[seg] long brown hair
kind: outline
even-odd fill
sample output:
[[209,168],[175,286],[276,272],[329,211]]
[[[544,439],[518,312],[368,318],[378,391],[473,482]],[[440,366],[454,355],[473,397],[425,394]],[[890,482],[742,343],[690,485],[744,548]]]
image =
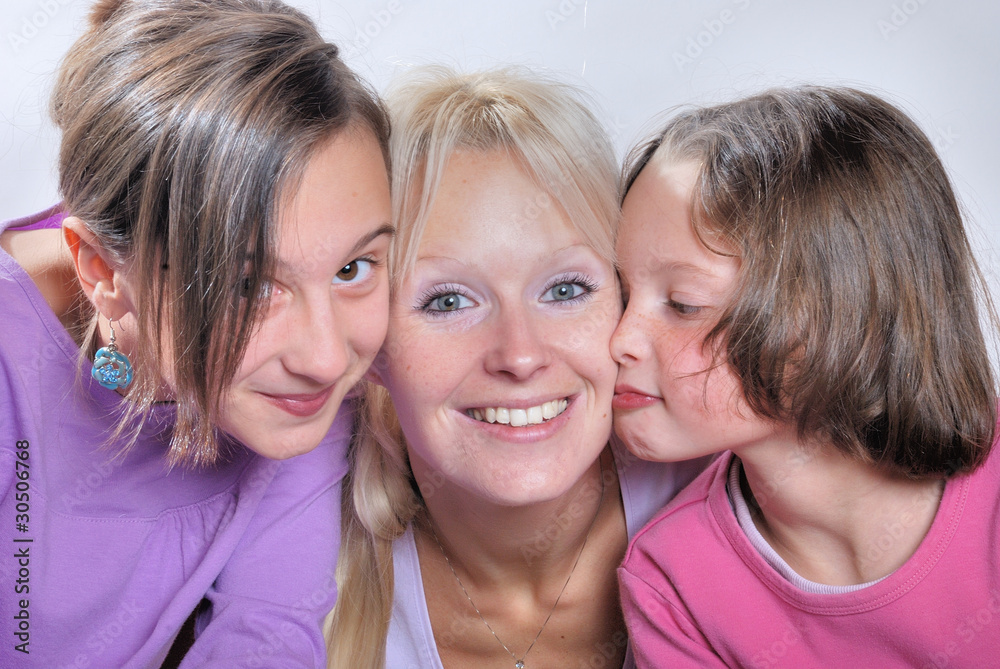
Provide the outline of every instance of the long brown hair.
[[944,168],[929,139],[906,114],[876,95],[848,88],[801,87],[774,90],[732,103],[680,113],[650,142],[636,150],[625,168],[623,194],[649,160],[693,160],[700,164],[693,200],[693,219],[703,241],[718,232],[742,261],[735,296],[706,340],[737,375],[750,408],[761,416],[795,422],[801,435],[820,436],[850,454],[909,477],[944,476],[973,469],[984,461],[993,443],[997,416],[997,390],[979,310],[996,324],[996,313],[969,244],[958,204]]
[[324,41],[308,17],[276,0],[104,0],[94,5],[88,31],[74,44],[61,66],[50,111],[62,132],[58,180],[66,209],[85,223],[111,258],[132,278],[138,323],[135,384],[122,427],[147,414],[166,369],[178,407],[169,456],[172,463],[208,464],[217,458],[219,436],[215,427],[219,403],[241,362],[261,312],[263,285],[274,264],[277,209],[284,193],[292,191],[316,146],[349,126],[367,127],[379,141],[388,164],[388,119],[378,99],[339,59],[337,46]]

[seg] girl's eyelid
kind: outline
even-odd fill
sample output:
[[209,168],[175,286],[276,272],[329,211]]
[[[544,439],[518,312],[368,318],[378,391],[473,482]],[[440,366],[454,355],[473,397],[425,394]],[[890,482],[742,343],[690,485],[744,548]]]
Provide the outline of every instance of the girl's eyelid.
[[353,259],[349,259],[345,265],[356,260],[365,259],[369,259],[380,263],[384,262],[388,255],[392,236],[387,234],[383,234],[371,240],[363,246],[354,250],[355,256]]
[[347,259],[344,263],[337,268],[337,273],[341,269],[355,262],[364,261],[371,263],[373,268],[381,267],[386,264],[389,251],[389,247],[391,239],[391,235],[387,234],[383,234],[372,239],[358,250],[355,250],[356,255],[352,258]]
[[[357,286],[364,285],[373,280],[377,271],[381,268],[386,265],[386,259],[374,253],[369,253],[357,257],[344,265],[335,273],[334,277],[331,281],[332,285],[345,286]],[[355,277],[348,279],[342,279],[338,276],[343,269],[357,263],[363,263],[367,265],[364,275],[359,278]]]
[[676,291],[668,291],[665,300],[666,307],[683,317],[695,317],[703,315],[708,312],[713,312],[721,306],[721,300],[715,296],[693,292]]
[[672,299],[668,299],[666,303],[667,307],[681,316],[694,316],[702,311],[703,307],[696,305],[689,304]]

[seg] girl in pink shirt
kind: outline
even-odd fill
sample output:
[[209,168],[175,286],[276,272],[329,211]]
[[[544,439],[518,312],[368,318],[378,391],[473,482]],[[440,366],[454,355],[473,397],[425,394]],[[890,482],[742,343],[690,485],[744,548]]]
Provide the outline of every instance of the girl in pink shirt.
[[628,175],[617,247],[627,308],[611,344],[620,367],[614,402],[616,431],[636,455],[668,462],[721,452],[715,463],[634,538],[619,573],[625,614],[639,666],[861,666],[898,667],[988,666],[1000,654],[1000,459],[992,454],[997,422],[996,384],[981,324],[984,312],[996,320],[944,168],[925,134],[898,109],[871,94],[844,88],[780,89],[726,105],[682,113],[636,154]]

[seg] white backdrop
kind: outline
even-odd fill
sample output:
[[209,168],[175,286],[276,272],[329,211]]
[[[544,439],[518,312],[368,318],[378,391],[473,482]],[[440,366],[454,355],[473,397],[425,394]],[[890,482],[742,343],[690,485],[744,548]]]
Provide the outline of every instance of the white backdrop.
[[[1000,105],[1000,4],[986,0],[848,0],[817,2],[786,0],[712,0],[684,3],[674,0],[506,0],[491,2],[464,0],[292,0],[319,22],[325,35],[341,44],[346,61],[380,90],[408,65],[443,61],[466,69],[512,62],[545,69],[591,89],[620,154],[650,130],[650,118],[677,104],[715,102],[772,85],[804,82],[855,85],[879,91],[909,111],[933,139],[951,173],[968,215],[974,244],[992,286],[994,299],[1000,300],[1000,135],[996,113]],[[47,116],[47,99],[58,60],[82,28],[91,0],[5,0],[0,25],[0,217],[11,218],[41,209],[57,201],[54,174],[57,137]]]

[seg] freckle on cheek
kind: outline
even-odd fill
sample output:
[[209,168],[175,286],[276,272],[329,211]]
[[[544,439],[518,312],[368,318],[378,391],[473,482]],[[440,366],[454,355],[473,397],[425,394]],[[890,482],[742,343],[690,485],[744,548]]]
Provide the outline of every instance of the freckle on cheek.
[[662,329],[655,334],[655,341],[658,346],[668,346],[679,352],[680,347],[685,343],[679,335],[674,331],[667,329]]

